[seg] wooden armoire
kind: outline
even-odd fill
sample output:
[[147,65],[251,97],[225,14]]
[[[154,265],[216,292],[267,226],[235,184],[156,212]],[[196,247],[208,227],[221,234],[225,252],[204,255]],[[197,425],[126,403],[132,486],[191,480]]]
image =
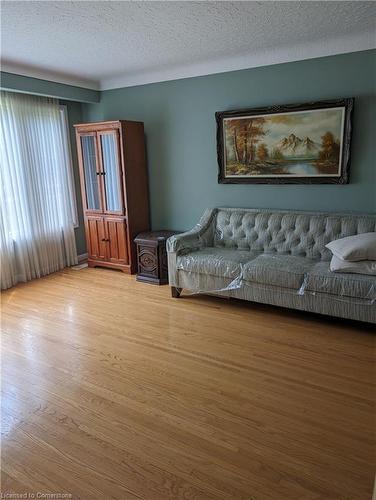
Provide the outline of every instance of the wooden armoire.
[[80,175],[89,267],[101,266],[119,269],[127,273],[135,273],[137,269],[136,247],[134,243],[135,236],[142,231],[146,231],[150,228],[147,173],[145,159],[144,127],[142,122],[119,120],[75,125]]

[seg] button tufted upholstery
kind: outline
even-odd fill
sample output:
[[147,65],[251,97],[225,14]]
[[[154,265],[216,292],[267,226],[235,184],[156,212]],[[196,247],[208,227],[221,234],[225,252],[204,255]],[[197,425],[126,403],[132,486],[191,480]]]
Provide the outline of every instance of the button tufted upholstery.
[[328,214],[300,212],[270,211],[247,209],[218,209],[215,222],[214,246],[218,247],[265,252],[275,252],[304,257],[311,259],[328,261],[331,257],[331,251],[325,248],[326,244],[333,240],[356,234],[376,231],[376,217],[361,215]]

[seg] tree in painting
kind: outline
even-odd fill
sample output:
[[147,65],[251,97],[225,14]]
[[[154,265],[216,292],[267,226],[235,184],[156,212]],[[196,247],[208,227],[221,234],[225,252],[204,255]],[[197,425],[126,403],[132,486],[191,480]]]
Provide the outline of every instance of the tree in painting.
[[283,160],[284,158],[283,154],[279,148],[274,148],[272,152],[272,158],[275,160]]
[[257,155],[258,159],[262,161],[266,160],[269,156],[269,154],[268,149],[265,143],[262,143],[258,146],[257,151]]
[[234,160],[241,165],[248,165],[255,160],[256,154],[256,149],[257,145],[261,139],[267,132],[264,128],[265,119],[257,117],[256,118],[247,120],[243,119],[236,119],[226,122],[226,132],[231,138],[231,144],[226,149],[228,161]]
[[319,156],[320,160],[324,160],[329,162],[332,161],[338,161],[340,153],[340,147],[339,143],[335,139],[331,132],[326,132],[322,137],[321,152],[320,150]]

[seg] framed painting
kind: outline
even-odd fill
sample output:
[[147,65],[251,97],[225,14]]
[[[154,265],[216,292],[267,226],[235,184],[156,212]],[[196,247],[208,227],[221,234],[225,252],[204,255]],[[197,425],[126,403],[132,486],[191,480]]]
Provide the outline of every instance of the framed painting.
[[315,184],[345,184],[349,182],[350,153],[352,118],[354,98],[341,99],[303,104],[275,106],[234,111],[216,112],[217,128],[217,151],[219,170],[218,183]]

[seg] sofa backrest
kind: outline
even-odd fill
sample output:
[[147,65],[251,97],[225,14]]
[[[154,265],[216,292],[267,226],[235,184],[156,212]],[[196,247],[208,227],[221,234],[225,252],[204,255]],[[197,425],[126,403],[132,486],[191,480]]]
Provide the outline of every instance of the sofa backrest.
[[219,247],[282,253],[301,256],[316,260],[330,260],[331,253],[324,245],[333,240],[356,234],[376,231],[376,215],[335,214],[315,212],[303,212],[251,209],[218,208],[214,221],[215,226],[214,237],[214,246]]

